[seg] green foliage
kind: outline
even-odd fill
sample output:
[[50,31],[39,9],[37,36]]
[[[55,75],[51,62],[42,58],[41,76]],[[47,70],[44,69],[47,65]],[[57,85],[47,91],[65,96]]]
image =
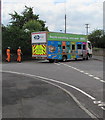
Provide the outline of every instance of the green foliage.
[[22,14],[23,14],[24,21],[27,22],[31,20],[39,20],[39,15],[34,15],[33,12],[33,8],[32,8],[25,6],[26,9],[24,10]]
[[39,21],[35,20],[32,20],[28,21],[25,25],[24,23],[23,29],[25,30],[29,30],[33,32],[36,31],[41,31],[42,30],[42,26]]
[[12,13],[14,14],[10,14],[11,16],[11,21],[9,25],[7,26],[2,26],[2,50],[4,54],[6,49],[9,45],[10,46],[13,53],[17,51],[18,46],[21,46],[23,53],[27,55],[31,55],[31,32],[42,31],[48,31],[48,29],[49,28],[45,27],[45,21],[39,19],[39,15],[35,15],[33,12],[33,8],[25,6],[25,10],[21,13],[21,15],[16,12]]
[[105,48],[105,36],[103,30],[95,30],[89,35],[88,36],[89,41],[91,41],[93,47],[101,48]]
[[30,43],[30,34],[25,32],[21,29],[18,28],[20,27],[12,26],[13,27],[9,26],[3,30],[2,34],[3,38],[2,43],[3,52],[5,52],[5,49],[9,46],[10,46],[13,53],[17,51],[15,50],[19,47],[17,46],[21,46],[24,53],[26,53],[27,50],[27,53],[30,53],[28,49],[31,48],[28,46],[32,45]]

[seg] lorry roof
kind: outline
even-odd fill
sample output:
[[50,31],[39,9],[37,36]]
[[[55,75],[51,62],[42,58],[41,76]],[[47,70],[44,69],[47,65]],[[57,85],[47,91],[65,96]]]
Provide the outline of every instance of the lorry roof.
[[[79,42],[87,42],[87,36],[86,35],[78,34],[63,33],[57,32],[44,31],[40,31],[38,32],[34,32],[32,33],[33,39],[34,39],[34,33],[36,36],[35,35],[36,39],[38,36],[37,43],[39,42],[39,43],[43,42],[52,41],[64,41]],[[32,40],[35,42],[36,40]],[[40,37],[40,41],[39,39]]]
[[88,36],[83,34],[70,33],[64,33],[58,32],[46,31],[40,31],[36,32],[31,32],[34,33],[54,33],[65,34],[78,35],[79,35]]

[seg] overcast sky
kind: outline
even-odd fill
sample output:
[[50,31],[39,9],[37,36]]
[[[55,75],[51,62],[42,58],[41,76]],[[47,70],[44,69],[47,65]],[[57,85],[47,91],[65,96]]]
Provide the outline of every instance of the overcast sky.
[[103,29],[103,3],[105,0],[2,0],[2,24],[6,25],[9,24],[10,20],[10,16],[9,13],[14,13],[14,11],[18,12],[19,14],[25,9],[25,5],[29,7],[33,7],[33,10],[35,14],[39,14],[40,18],[41,19],[45,21],[46,21],[46,25],[50,31],[56,32],[60,32],[61,29],[63,33],[64,31],[64,19],[65,13],[67,16],[67,33],[73,33],[86,34],[86,28],[85,24],[89,24],[90,28],[89,27],[89,32],[90,32],[96,29]]

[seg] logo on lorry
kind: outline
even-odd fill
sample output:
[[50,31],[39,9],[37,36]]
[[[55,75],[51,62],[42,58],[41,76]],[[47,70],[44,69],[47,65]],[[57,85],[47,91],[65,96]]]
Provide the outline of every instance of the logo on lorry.
[[39,40],[40,38],[40,36],[39,35],[35,35],[34,38],[34,39]]
[[45,43],[46,41],[46,33],[42,33],[38,34],[39,33],[32,33],[32,43]]
[[36,40],[44,39],[44,36],[39,35],[35,35],[34,38]]

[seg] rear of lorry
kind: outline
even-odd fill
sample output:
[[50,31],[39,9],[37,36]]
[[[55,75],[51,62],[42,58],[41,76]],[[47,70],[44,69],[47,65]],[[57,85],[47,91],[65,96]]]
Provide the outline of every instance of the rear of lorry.
[[31,34],[31,38],[32,42],[31,40],[32,44],[32,58],[41,59],[47,59],[47,32],[41,32],[37,33],[39,32],[34,32]]

